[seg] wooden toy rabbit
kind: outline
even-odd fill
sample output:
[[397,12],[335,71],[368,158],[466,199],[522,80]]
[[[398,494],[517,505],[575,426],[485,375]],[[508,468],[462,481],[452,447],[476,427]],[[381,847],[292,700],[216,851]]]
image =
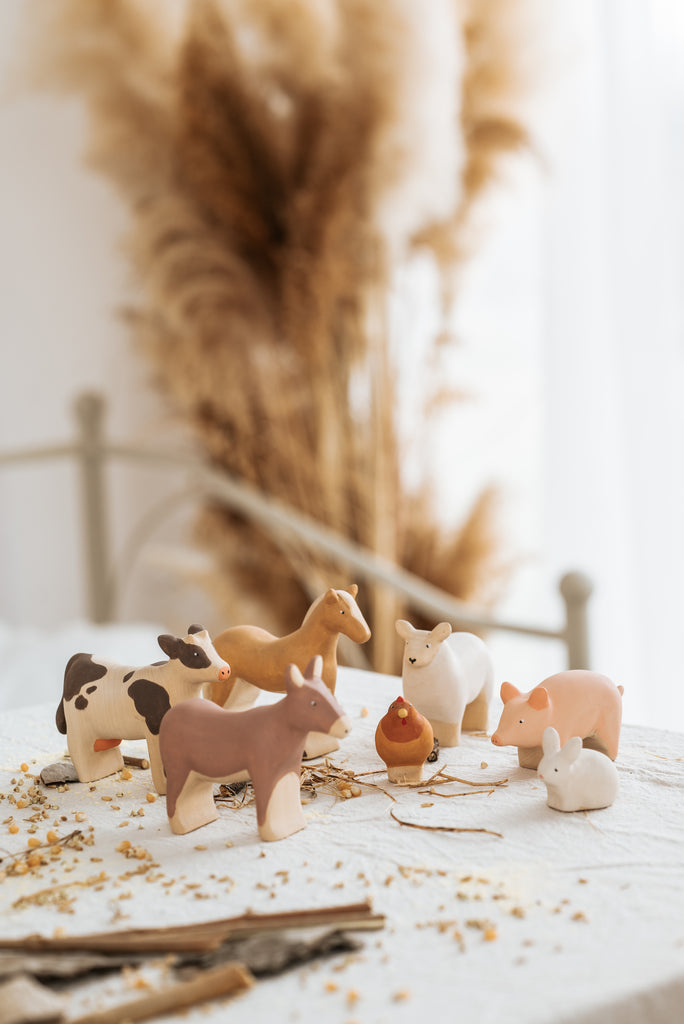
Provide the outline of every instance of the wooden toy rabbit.
[[561,747],[559,733],[550,725],[544,731],[542,740],[543,756],[538,767],[538,776],[546,785],[548,807],[567,812],[603,808],[610,806],[616,798],[619,786],[617,769],[609,758],[596,750],[583,748],[581,736],[573,736]]
[[285,675],[286,696],[276,703],[241,711],[228,711],[207,700],[195,699],[170,710],[163,719],[160,732],[160,748],[167,779],[167,811],[172,830],[181,835],[215,820],[218,816],[213,798],[213,783],[251,779],[254,787],[259,835],[266,841],[282,839],[306,826],[300,800],[300,772],[302,755],[308,731],[313,730],[343,738],[350,731],[351,723],[321,678],[323,659],[316,655],[302,674],[295,664],[288,666]]
[[489,704],[492,695],[494,674],[491,656],[485,644],[478,636],[465,632],[452,633],[451,624],[442,621],[430,631],[415,629],[408,621],[399,619],[395,624],[396,631],[405,643],[402,670],[403,694],[430,722],[435,736],[443,748],[458,745],[462,729],[483,731],[487,729]]

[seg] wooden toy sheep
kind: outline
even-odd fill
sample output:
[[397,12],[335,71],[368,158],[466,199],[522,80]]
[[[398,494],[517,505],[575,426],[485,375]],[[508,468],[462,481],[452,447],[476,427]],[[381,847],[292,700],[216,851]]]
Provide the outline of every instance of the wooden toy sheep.
[[244,711],[228,711],[206,700],[193,700],[170,710],[162,722],[160,734],[161,753],[167,777],[167,811],[172,831],[183,834],[216,820],[218,816],[213,798],[213,783],[252,779],[255,794],[258,830],[261,838],[268,841],[282,839],[306,826],[300,802],[300,768],[307,732],[314,730],[342,738],[350,732],[351,723],[321,678],[322,658],[318,655],[308,664],[304,676],[294,664],[285,671],[286,697],[274,704],[260,706]]
[[617,796],[619,785],[617,769],[612,761],[603,754],[595,750],[582,748],[582,737],[573,736],[561,747],[559,733],[550,725],[544,731],[542,739],[543,755],[538,767],[538,776],[546,785],[548,807],[567,812],[604,808],[610,806]]
[[573,736],[580,736],[585,746],[599,750],[613,761],[617,756],[621,724],[623,687],[615,685],[607,676],[585,670],[568,670],[549,677],[528,693],[523,694],[508,681],[501,685],[501,696],[504,706],[498,726],[491,738],[493,744],[498,746],[513,745],[518,748],[518,759],[521,767],[536,769],[542,756],[542,737],[546,727],[553,726],[559,734],[561,745]]
[[485,644],[478,636],[465,632],[453,633],[449,622],[441,622],[430,631],[415,629],[407,620],[397,620],[395,626],[397,633],[405,642],[402,670],[403,694],[429,722],[441,746],[454,746],[460,742],[461,730],[487,730],[489,704],[492,694],[494,674],[491,656]]
[[229,678],[230,667],[216,652],[207,632],[201,625],[191,625],[184,639],[165,634],[158,637],[159,646],[170,660],[139,668],[122,665],[85,653],[73,654],[65,669],[62,698],[56,712],[56,724],[59,731],[66,734],[69,751],[80,782],[90,782],[114,773],[124,766],[119,746],[122,740],[146,739],[153,782],[159,794],[165,793],[165,780],[159,752],[159,730],[164,715],[175,704],[200,695],[204,684]]

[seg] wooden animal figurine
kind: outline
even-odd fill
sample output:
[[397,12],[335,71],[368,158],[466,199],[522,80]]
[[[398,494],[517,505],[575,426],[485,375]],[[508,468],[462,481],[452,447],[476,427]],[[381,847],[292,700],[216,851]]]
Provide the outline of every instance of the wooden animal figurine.
[[395,624],[396,631],[405,643],[402,668],[403,695],[429,720],[440,746],[454,746],[459,744],[462,730],[487,731],[489,704],[492,696],[494,672],[491,656],[485,644],[479,637],[467,632],[453,633],[449,622],[441,622],[430,631],[415,629],[408,621],[399,619]]
[[376,751],[387,766],[389,780],[399,784],[408,784],[421,781],[423,765],[433,748],[434,738],[432,728],[429,721],[415,709],[413,705],[400,696],[390,705],[387,712],[377,725],[375,736]]
[[199,696],[205,683],[228,680],[231,668],[217,653],[206,630],[200,625],[191,625],[185,639],[166,634],[158,636],[159,646],[169,660],[140,668],[119,664],[85,653],[74,654],[65,669],[62,698],[56,713],[56,724],[59,731],[66,734],[69,752],[81,782],[90,782],[114,773],[124,766],[119,746],[122,740],[146,739],[153,782],[159,794],[165,793],[165,780],[159,752],[159,732],[163,717],[174,704]]
[[[260,689],[284,693],[285,672],[289,664],[295,664],[302,671],[314,655],[320,655],[324,661],[321,677],[333,694],[335,690],[337,671],[337,647],[340,634],[358,643],[365,643],[370,637],[370,630],[356,602],[358,587],[354,584],[346,590],[329,589],[311,605],[299,629],[285,637],[277,638],[264,629],[248,625],[231,627],[216,637],[214,643],[219,654],[230,663],[232,672],[231,681],[214,683],[209,696],[218,705],[235,710],[252,705]],[[339,745],[335,739],[311,736],[306,744],[305,757],[314,757],[338,749]]]
[[160,734],[161,753],[167,777],[167,810],[171,827],[175,833],[184,834],[214,820],[218,817],[213,797],[213,783],[251,779],[255,793],[258,829],[261,838],[268,841],[282,839],[306,826],[300,802],[300,774],[302,754],[308,731],[315,730],[342,738],[350,732],[351,723],[321,678],[322,658],[318,656],[311,660],[303,676],[295,664],[287,667],[284,682],[286,696],[276,703],[236,712],[220,708],[213,702],[199,699],[171,709],[162,722]]
[[546,785],[548,807],[567,812],[604,808],[610,806],[617,796],[619,785],[617,769],[611,760],[598,751],[583,748],[581,736],[573,736],[561,747],[559,733],[550,725],[544,731],[542,738],[543,756],[538,767],[538,776]]
[[559,734],[561,744],[565,744],[572,736],[580,736],[585,747],[601,751],[613,760],[617,757],[622,714],[623,686],[617,686],[605,675],[585,670],[569,670],[551,676],[528,693],[523,694],[508,681],[501,685],[501,697],[504,707],[497,729],[491,738],[493,744],[499,746],[512,745],[518,747],[519,766],[536,769],[541,759],[543,731],[549,726],[553,726]]

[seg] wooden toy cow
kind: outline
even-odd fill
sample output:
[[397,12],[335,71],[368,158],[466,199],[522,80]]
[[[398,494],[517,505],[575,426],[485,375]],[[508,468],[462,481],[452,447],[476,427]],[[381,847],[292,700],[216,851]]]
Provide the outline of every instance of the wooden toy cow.
[[66,734],[69,752],[81,782],[90,782],[112,774],[124,766],[119,746],[122,740],[146,739],[153,782],[160,795],[166,792],[166,784],[159,751],[159,729],[165,713],[179,702],[200,696],[203,684],[228,679],[230,667],[217,653],[207,632],[201,625],[191,625],[185,638],[164,634],[158,637],[159,645],[169,660],[138,668],[122,665],[85,653],[73,654],[65,669],[62,699],[55,714],[58,731]]
[[308,731],[315,731],[342,738],[350,732],[351,722],[321,678],[323,659],[317,655],[307,666],[304,674],[292,663],[284,673],[285,697],[277,703],[259,706],[245,711],[228,711],[207,700],[193,700],[168,712],[161,725],[160,748],[168,783],[167,810],[172,831],[183,834],[216,820],[218,816],[213,797],[213,782],[228,783],[251,779],[254,788],[259,835],[264,840],[281,840],[306,826],[300,800],[300,775],[302,755]]

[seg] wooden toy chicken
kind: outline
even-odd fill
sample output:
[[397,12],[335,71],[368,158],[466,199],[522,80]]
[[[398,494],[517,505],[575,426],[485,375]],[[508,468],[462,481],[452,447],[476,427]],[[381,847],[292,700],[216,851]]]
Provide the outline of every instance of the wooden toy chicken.
[[433,748],[434,739],[432,728],[428,720],[417,711],[411,703],[400,696],[390,706],[387,713],[378,724],[375,735],[376,750],[387,766],[389,780],[399,784],[408,784],[421,781],[423,764]]

